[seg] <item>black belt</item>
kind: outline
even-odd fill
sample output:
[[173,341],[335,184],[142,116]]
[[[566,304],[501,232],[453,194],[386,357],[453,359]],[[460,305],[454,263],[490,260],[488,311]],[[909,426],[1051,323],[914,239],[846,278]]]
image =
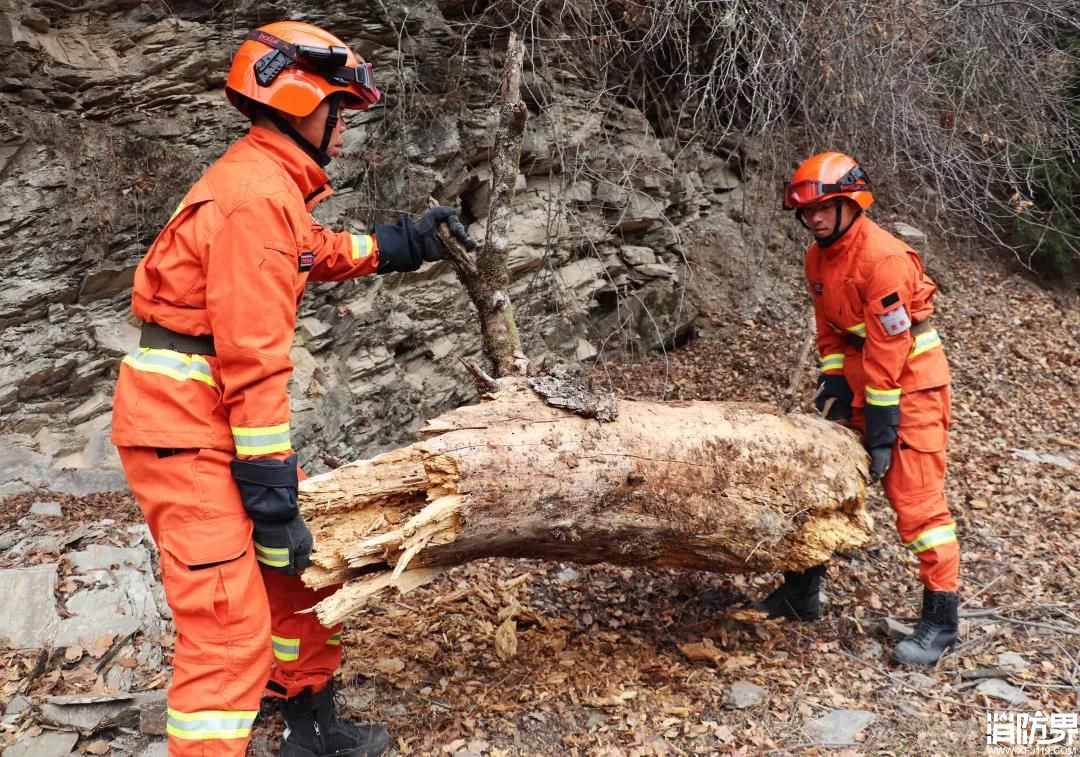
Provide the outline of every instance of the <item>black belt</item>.
[[144,348],[165,349],[183,353],[212,356],[216,355],[213,337],[208,335],[195,336],[178,333],[152,322],[143,322],[139,345]]
[[[848,331],[845,331],[840,334],[842,340],[861,352],[866,338]],[[916,337],[931,330],[932,326],[928,317],[927,319],[911,325],[910,330],[912,337]]]

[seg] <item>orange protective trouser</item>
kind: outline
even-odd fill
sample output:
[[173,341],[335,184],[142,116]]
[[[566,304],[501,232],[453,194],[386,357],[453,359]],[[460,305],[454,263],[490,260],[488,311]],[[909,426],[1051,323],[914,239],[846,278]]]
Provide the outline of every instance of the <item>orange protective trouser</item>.
[[288,697],[300,693],[306,686],[318,691],[331,679],[341,660],[340,628],[329,630],[320,625],[313,614],[296,615],[297,610],[306,609],[338,587],[312,591],[297,578],[259,567],[252,545],[252,523],[245,512],[228,466],[233,454],[219,450],[159,450],[141,447],[122,447],[118,450],[131,488],[159,548],[163,585],[176,627],[173,678],[169,689],[167,724],[169,754],[175,757],[244,755],[263,693]]
[[[947,506],[944,487],[947,437],[951,414],[951,399],[949,386],[906,393],[901,396],[898,440],[893,449],[891,465],[883,480],[883,487],[896,516],[896,528],[906,547],[919,557],[920,563],[920,577],[925,587],[932,591],[958,591],[959,553],[955,524]],[[852,426],[865,433],[865,424],[862,408],[853,408]]]

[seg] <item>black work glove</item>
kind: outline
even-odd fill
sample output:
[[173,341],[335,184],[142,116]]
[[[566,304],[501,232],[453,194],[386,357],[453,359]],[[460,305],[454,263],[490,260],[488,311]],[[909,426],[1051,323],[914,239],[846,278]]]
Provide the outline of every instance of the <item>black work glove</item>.
[[853,398],[853,393],[844,375],[840,374],[823,374],[819,374],[819,387],[813,403],[819,412],[823,411],[829,399],[833,397],[834,401],[825,419],[832,421],[848,420],[851,416],[851,406]]
[[297,457],[294,453],[284,461],[273,459],[246,460],[234,459],[230,464],[232,474],[238,485],[244,507],[254,525],[253,538],[258,562],[288,575],[296,575],[309,565],[313,544],[312,536],[299,512],[297,501],[298,474],[297,469]]
[[876,483],[882,480],[886,474],[891,464],[892,454],[892,446],[880,446],[867,449],[870,456],[870,462],[869,471],[871,482]]
[[871,457],[870,474],[872,482],[880,481],[885,475],[891,463],[893,445],[897,442],[900,413],[898,404],[885,406],[868,404],[864,408],[864,415],[866,423],[866,438],[865,445]]
[[420,240],[420,247],[423,260],[428,262],[440,260],[445,256],[445,248],[438,232],[439,225],[445,223],[448,227],[451,233],[466,250],[473,250],[476,246],[476,242],[469,237],[463,225],[452,208],[445,206],[436,206],[426,211],[415,224],[415,231]]
[[445,255],[445,248],[438,234],[438,224],[447,223],[451,232],[468,251],[474,249],[477,245],[467,234],[463,225],[457,217],[453,209],[445,206],[438,206],[428,210],[415,224],[410,218],[402,218],[395,224],[376,224],[373,229],[379,249],[379,274],[416,271],[425,261],[441,260]]

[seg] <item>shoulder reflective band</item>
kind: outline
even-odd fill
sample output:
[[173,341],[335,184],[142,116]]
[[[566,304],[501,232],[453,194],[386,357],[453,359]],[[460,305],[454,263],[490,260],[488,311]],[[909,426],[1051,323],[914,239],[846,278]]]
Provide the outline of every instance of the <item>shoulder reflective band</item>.
[[867,385],[865,389],[866,403],[870,405],[881,406],[891,406],[899,404],[902,388],[887,390],[882,390],[876,389]]
[[904,544],[910,551],[917,554],[957,541],[955,524],[950,524],[930,529],[922,533],[912,541]]
[[187,740],[244,739],[250,736],[252,724],[258,711],[225,711],[217,710],[192,712],[188,713],[168,708],[166,728],[168,734],[176,739]]
[[231,427],[237,454],[244,455],[256,455],[287,451],[291,449],[290,426],[286,423],[265,427]]

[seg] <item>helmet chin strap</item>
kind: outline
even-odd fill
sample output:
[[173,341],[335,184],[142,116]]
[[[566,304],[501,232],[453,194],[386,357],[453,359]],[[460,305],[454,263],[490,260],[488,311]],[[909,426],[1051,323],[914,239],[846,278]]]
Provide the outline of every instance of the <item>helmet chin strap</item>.
[[[852,218],[851,222],[843,229],[841,229],[842,217],[842,208],[843,198],[836,198],[835,209],[835,219],[832,233],[822,237],[814,235],[816,241],[819,247],[825,248],[833,244],[841,238],[850,228],[853,223],[862,214],[862,207],[858,208]],[[802,209],[796,209],[796,217],[804,228],[813,231],[804,219]]]
[[343,93],[337,92],[329,96],[329,108],[320,145],[317,147],[301,135],[277,110],[268,107],[262,108],[262,112],[280,131],[291,139],[324,169],[332,161],[327,151],[340,114],[343,97]]
[[[341,92],[336,92],[328,97],[328,102],[329,108],[322,139],[319,150],[325,156],[338,121],[341,105],[344,96]],[[329,156],[327,160],[329,163]]]
[[325,168],[330,163],[331,159],[325,152],[314,145],[306,139],[273,108],[265,108],[264,114],[275,126],[280,131],[291,139],[321,167]]

